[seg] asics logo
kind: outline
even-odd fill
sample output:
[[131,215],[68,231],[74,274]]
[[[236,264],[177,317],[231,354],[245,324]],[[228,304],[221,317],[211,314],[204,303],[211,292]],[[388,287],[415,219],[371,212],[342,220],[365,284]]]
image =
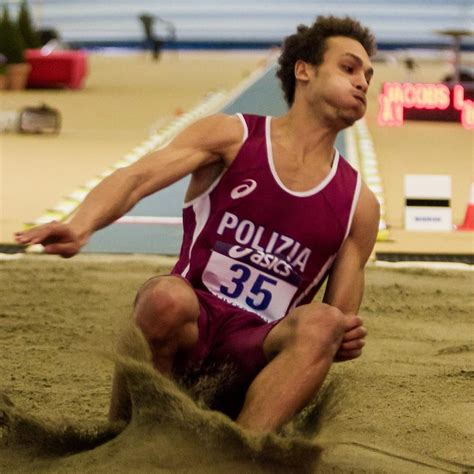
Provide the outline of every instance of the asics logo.
[[231,194],[230,194],[232,199],[238,199],[246,196],[253,192],[256,189],[257,185],[256,181],[255,181],[251,179],[245,179],[243,184],[241,184],[236,187],[232,189]]

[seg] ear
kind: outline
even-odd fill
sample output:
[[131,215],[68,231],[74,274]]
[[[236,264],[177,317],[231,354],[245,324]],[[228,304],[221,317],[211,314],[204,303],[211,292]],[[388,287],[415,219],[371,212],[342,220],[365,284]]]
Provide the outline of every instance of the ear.
[[311,65],[302,60],[298,60],[295,64],[294,70],[295,78],[298,80],[305,82],[309,81],[310,75],[310,71]]

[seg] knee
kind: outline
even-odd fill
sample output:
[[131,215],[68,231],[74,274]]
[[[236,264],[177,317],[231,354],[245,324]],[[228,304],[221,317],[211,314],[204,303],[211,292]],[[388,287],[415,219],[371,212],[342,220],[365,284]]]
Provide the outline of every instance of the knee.
[[196,296],[193,291],[186,283],[175,277],[155,277],[146,282],[138,291],[135,302],[134,315],[135,322],[142,331],[147,339],[162,339],[173,333],[187,322],[197,318],[199,311],[199,305]]
[[303,307],[294,315],[290,340],[290,346],[302,351],[308,351],[315,355],[331,354],[333,356],[336,352],[341,342],[345,332],[345,327],[344,323],[345,319],[344,314],[336,308],[325,304],[317,303],[312,303]]

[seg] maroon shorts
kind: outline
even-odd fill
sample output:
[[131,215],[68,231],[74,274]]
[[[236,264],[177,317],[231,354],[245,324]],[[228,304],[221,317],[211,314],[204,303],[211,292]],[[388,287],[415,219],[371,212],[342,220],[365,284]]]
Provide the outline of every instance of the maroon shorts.
[[199,301],[200,311],[198,320],[199,338],[189,363],[194,366],[200,366],[216,368],[225,365],[233,370],[232,383],[227,392],[224,390],[215,408],[227,413],[230,417],[235,417],[240,410],[247,390],[252,381],[268,362],[264,354],[263,345],[265,338],[278,321],[268,323],[255,314],[230,304],[204,290],[194,289]]

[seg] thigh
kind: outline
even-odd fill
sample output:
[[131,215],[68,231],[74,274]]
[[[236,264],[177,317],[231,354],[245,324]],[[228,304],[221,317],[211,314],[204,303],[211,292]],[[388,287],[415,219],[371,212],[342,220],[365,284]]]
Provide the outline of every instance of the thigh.
[[178,275],[167,275],[156,275],[151,277],[142,284],[137,291],[134,303],[135,308],[141,299],[149,296],[155,290],[162,293],[167,294],[174,299],[195,307],[199,304],[195,290],[189,282],[185,278]]
[[342,313],[336,308],[326,304],[317,302],[313,302],[308,304],[300,306],[292,310],[273,327],[266,338],[264,344],[264,353],[268,360],[273,359],[277,354],[297,340],[310,339],[318,343],[318,338],[314,336],[320,334],[323,336],[327,332],[325,327],[340,326]]
[[149,340],[163,341],[172,337],[180,345],[192,345],[192,340],[197,338],[197,324],[200,313],[200,305],[194,289],[185,279],[172,275],[154,276],[146,281],[138,291],[135,301],[134,318],[140,328]]

